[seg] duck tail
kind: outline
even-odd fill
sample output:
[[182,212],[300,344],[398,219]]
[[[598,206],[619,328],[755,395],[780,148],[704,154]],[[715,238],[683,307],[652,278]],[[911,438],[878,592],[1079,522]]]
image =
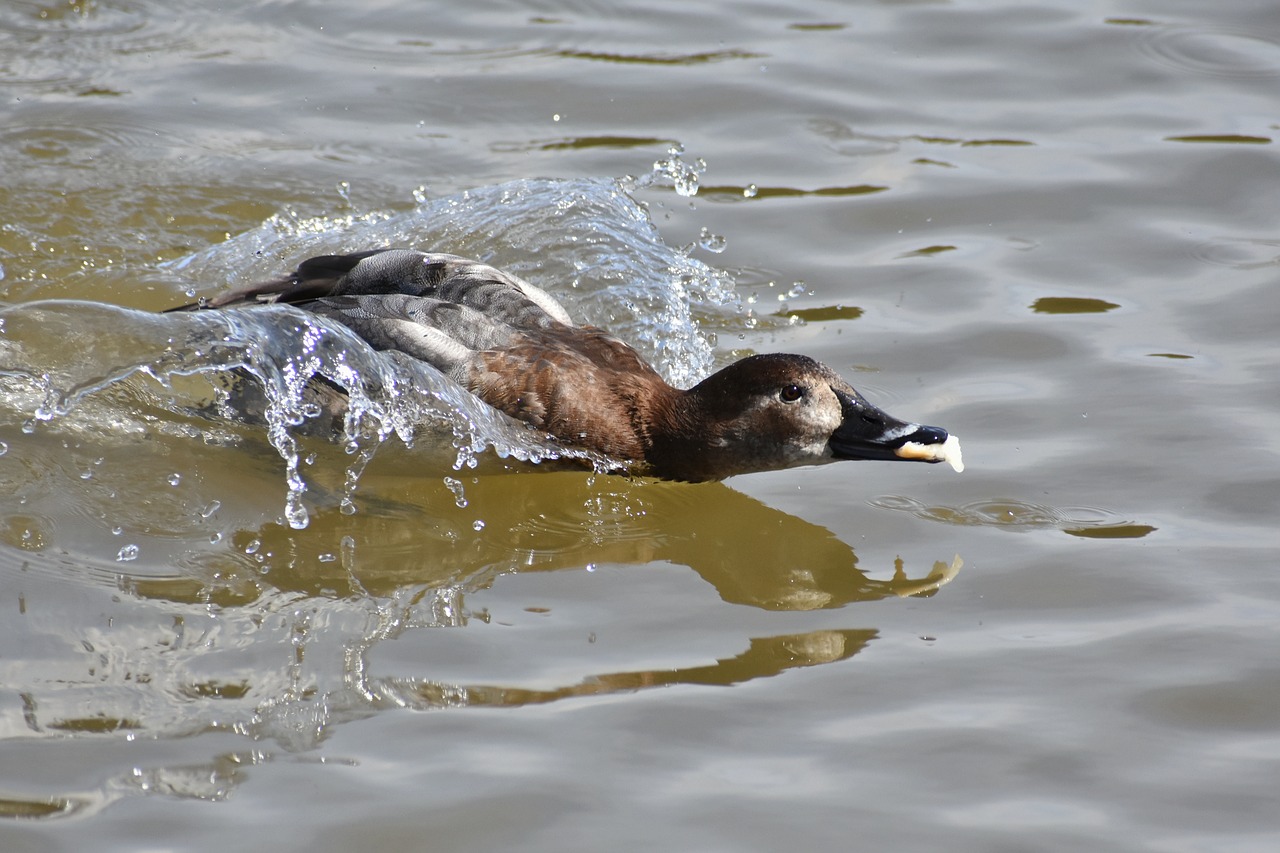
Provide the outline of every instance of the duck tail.
[[212,297],[202,298],[196,302],[165,309],[162,313],[181,312],[275,303],[300,304],[333,295],[344,278],[362,260],[384,250],[375,250],[361,253],[313,257],[303,262],[292,273]]

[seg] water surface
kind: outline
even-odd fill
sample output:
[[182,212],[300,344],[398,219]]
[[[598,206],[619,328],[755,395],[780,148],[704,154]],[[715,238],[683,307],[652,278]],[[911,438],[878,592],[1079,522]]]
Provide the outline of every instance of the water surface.
[[[1272,789],[1280,764],[1280,584],[1275,571],[1280,490],[1276,94],[1280,79],[1280,19],[1264,3],[757,3],[722,9],[661,2],[440,6],[391,1],[375,4],[7,3],[0,21],[0,506],[0,846],[12,851],[255,848],[846,850],[1273,850],[1280,839]],[[404,244],[479,257],[549,288],[578,318],[618,331],[681,384],[747,352],[800,351],[830,364],[890,412],[951,429],[965,440],[966,473],[935,466],[847,463],[688,486],[599,474],[482,407],[432,372],[385,360],[339,330],[283,308],[240,319],[154,313],[329,252]],[[360,384],[360,418],[336,444],[310,437],[299,384],[316,374]],[[248,370],[267,390],[264,422],[217,417],[221,374]]]

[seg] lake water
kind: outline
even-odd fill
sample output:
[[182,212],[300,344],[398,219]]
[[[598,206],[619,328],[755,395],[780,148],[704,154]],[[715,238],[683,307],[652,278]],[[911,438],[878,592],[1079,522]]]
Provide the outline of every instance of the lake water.
[[[1280,848],[1280,333],[1280,9],[1262,0],[1089,2],[538,3],[15,1],[0,6],[0,848],[6,851],[271,850],[630,850],[1269,851]],[[345,334],[284,308],[231,317],[154,312],[291,268],[307,256],[393,244],[478,256],[551,290],[579,318],[617,331],[682,384],[746,352],[799,351],[829,363],[887,411],[958,433],[969,468],[849,462],[689,486],[591,473],[545,459],[553,451],[428,370],[391,364]],[[309,437],[297,389],[315,373],[365,381],[361,426],[344,446]],[[219,375],[249,371],[265,388],[266,423],[218,417]]]

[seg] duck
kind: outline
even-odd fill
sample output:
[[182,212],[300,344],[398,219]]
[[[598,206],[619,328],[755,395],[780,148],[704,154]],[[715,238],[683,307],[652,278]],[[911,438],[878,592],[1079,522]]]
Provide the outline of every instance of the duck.
[[833,369],[801,354],[757,354],[736,361],[687,389],[673,387],[631,346],[601,328],[576,324],[562,305],[546,291],[494,266],[455,255],[397,247],[308,258],[288,274],[169,311],[232,310],[272,304],[291,305],[344,325],[375,349],[395,351],[430,364],[492,407],[547,434],[560,443],[620,461],[633,473],[686,482],[714,481],[741,474],[847,460],[905,460],[949,463],[957,471],[964,470],[958,439],[943,428],[901,420],[876,407]]

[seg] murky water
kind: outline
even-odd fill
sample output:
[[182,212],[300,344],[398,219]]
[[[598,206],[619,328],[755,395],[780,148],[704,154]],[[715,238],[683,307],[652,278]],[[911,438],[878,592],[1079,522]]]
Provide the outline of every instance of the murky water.
[[[8,3],[0,11],[0,594],[0,846],[7,851],[256,848],[844,850],[1273,850],[1280,841],[1272,788],[1280,770],[1280,534],[1280,457],[1279,14],[1265,3],[948,3],[433,5]],[[578,318],[619,332],[680,384],[748,351],[799,351],[828,362],[887,410],[959,433],[969,469],[854,462],[691,486],[610,476],[606,460],[573,460],[429,370],[375,353],[341,329],[291,310],[166,316],[156,311],[290,268],[307,255],[407,244],[482,258],[551,290]],[[302,387],[315,375],[351,390],[357,404],[336,442],[320,439]],[[228,376],[261,388],[253,418],[236,417]]]

